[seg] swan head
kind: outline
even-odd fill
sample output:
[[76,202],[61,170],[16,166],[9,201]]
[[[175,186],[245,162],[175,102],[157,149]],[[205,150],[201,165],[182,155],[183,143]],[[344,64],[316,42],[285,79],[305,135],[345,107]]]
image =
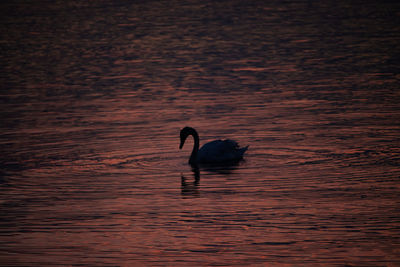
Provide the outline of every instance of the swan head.
[[187,137],[191,134],[194,129],[190,127],[183,127],[185,128],[181,129],[180,134],[180,144],[179,148],[182,149],[183,146]]

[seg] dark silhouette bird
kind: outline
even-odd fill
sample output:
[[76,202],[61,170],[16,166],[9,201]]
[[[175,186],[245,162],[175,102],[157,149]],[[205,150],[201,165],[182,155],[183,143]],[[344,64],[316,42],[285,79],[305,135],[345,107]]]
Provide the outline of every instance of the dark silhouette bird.
[[180,132],[180,148],[181,150],[188,136],[192,135],[194,139],[194,144],[192,152],[189,159],[189,164],[193,165],[202,164],[227,164],[231,163],[236,162],[242,159],[244,154],[248,148],[248,146],[240,148],[237,142],[228,139],[226,140],[217,140],[209,142],[205,144],[199,149],[200,146],[198,133],[194,128],[190,127],[184,127]]

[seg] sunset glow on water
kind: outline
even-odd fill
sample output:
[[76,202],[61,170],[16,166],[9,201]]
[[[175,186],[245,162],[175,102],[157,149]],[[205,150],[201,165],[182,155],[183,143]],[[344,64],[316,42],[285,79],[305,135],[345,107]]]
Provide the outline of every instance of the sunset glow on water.
[[[400,266],[400,99],[398,65],[399,32],[399,3],[349,3],[345,1],[297,2],[265,1],[190,1],[148,1],[31,2],[1,3],[1,88],[0,102],[2,121],[0,130],[0,265],[9,266],[254,266],[346,266]],[[179,151],[179,131],[186,126],[194,127],[200,135],[200,145],[216,139],[234,139],[242,146],[250,145],[243,160],[232,166],[203,166],[197,171],[187,164],[193,143],[190,136]]]

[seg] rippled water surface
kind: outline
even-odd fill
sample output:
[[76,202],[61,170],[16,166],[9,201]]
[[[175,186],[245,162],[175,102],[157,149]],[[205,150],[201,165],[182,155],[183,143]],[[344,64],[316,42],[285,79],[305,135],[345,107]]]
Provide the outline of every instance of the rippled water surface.
[[[400,104],[398,53],[400,35],[399,4],[387,2],[309,1],[191,1],[10,1],[1,3],[1,46],[0,207],[0,265],[37,266],[55,265],[146,266],[168,266],[321,265],[400,266]],[[187,163],[193,141],[189,138],[183,149],[179,150],[179,131],[184,125],[198,129],[201,144],[218,138],[229,138],[250,146],[244,160],[235,166],[202,168],[196,173]]]

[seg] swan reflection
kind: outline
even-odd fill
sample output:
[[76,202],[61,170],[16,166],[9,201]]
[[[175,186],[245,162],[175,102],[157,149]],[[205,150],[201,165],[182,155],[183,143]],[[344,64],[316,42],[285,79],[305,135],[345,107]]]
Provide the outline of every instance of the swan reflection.
[[194,181],[189,182],[187,181],[185,176],[183,175],[181,175],[181,195],[184,196],[193,196],[197,197],[200,196],[200,192],[198,188],[200,181],[200,172],[198,167],[193,167],[192,169],[194,177]]
[[[195,197],[199,197],[200,195],[199,184],[200,186],[200,169],[198,165],[192,165],[192,169],[194,180],[188,179],[182,174],[181,177],[181,193],[182,197],[189,197],[187,196]],[[230,162],[232,163],[217,164],[213,164],[201,165],[201,169],[209,173],[229,175],[234,170],[239,166],[239,162]]]

